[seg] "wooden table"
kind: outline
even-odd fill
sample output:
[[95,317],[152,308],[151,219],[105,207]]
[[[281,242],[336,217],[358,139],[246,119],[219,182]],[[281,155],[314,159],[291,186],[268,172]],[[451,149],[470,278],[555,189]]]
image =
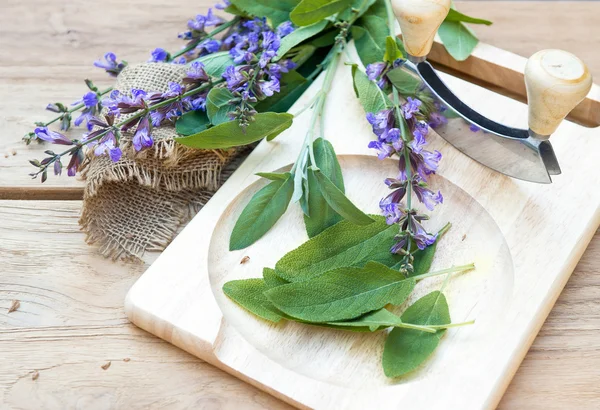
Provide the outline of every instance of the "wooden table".
[[[83,78],[93,78],[99,86],[108,86],[112,82],[90,63],[108,50],[131,62],[144,61],[156,45],[175,51],[181,44],[175,36],[193,14],[205,11],[211,1],[201,1],[113,0],[1,0],[0,27],[0,209],[0,409],[79,408],[88,409],[131,408],[290,408],[285,404],[129,324],[122,309],[125,293],[157,255],[148,255],[144,264],[106,261],[93,248],[86,245],[77,223],[81,204],[82,182],[74,178],[50,178],[44,186],[26,176],[32,169],[27,160],[42,157],[43,145],[24,146],[19,139],[36,121],[51,117],[42,110],[47,102],[77,100],[84,91]],[[600,408],[600,233],[597,233],[511,384],[500,406],[507,409]],[[458,2],[460,11],[495,21],[493,27],[474,27],[483,41],[526,56],[541,48],[564,48],[578,54],[600,80],[600,55],[598,51],[600,2]],[[20,300],[20,308],[7,314],[13,300]]]

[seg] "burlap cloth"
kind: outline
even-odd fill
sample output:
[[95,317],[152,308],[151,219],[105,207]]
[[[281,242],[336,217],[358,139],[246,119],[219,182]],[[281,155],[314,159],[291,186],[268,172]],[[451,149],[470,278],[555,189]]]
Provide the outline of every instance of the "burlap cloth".
[[[115,164],[106,156],[97,157],[90,152],[83,167],[82,175],[85,180],[84,197],[80,224],[89,244],[96,244],[104,256],[112,258],[141,258],[146,251],[159,251],[164,249],[174,237],[178,228],[199,210],[219,187],[232,168],[231,162],[239,155],[239,150],[200,150],[187,148],[173,141],[176,134],[174,126],[165,121],[165,125],[153,129],[154,146],[137,154],[132,147],[132,132],[124,132],[120,141],[124,156]],[[166,91],[170,81],[181,82],[186,72],[186,66],[160,63],[149,63],[125,68],[118,77],[114,88],[129,95],[132,88],[162,92]]]

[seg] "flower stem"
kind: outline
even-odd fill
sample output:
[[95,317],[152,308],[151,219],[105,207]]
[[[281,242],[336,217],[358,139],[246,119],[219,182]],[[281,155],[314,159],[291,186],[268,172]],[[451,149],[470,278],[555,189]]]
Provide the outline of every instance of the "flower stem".
[[170,62],[176,58],[181,56],[197,47],[200,42],[208,38],[212,38],[216,35],[220,33],[240,21],[240,17],[236,16],[235,18],[224,23],[218,26],[213,30],[209,33],[207,33],[206,37],[199,39],[196,41],[192,42],[182,49],[176,53],[171,56],[167,61]]
[[473,325],[475,323],[475,319],[470,321],[458,323],[453,323],[442,325],[428,325],[429,328],[436,329],[445,329],[449,328],[460,327],[469,325]]
[[[42,125],[44,127],[46,127],[57,121],[61,119],[65,113],[60,113],[62,114],[58,116]],[[86,106],[85,105],[84,103],[81,103],[66,111],[66,113],[72,113]],[[107,89],[98,93],[99,96],[103,96],[108,93],[114,89],[111,87]]]

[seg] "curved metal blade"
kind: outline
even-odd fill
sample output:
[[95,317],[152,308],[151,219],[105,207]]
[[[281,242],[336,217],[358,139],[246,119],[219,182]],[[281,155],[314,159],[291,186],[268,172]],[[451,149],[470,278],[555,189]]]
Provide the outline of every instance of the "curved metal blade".
[[[429,90],[438,100],[442,104],[457,114],[448,119],[447,123],[435,128],[438,134],[468,156],[486,166],[506,175],[519,179],[539,183],[552,183],[550,175],[560,174],[560,168],[552,146],[549,141],[543,141],[530,136],[528,130],[509,127],[491,120],[483,116],[462,102],[456,95],[451,92],[428,62],[421,62],[417,64],[408,61],[402,66],[418,76],[422,85],[422,89]],[[475,126],[478,131],[472,131],[470,125]]]

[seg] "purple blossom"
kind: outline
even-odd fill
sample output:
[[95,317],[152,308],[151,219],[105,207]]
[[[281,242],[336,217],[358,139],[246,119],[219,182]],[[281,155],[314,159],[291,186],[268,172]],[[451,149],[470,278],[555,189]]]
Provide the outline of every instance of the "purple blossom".
[[421,203],[425,205],[428,210],[433,211],[435,206],[440,203],[443,203],[443,197],[440,191],[437,192],[437,194],[425,187],[417,183],[413,183],[413,187],[415,194]]
[[41,140],[55,144],[64,145],[74,145],[73,141],[72,141],[62,134],[51,130],[46,127],[39,127],[34,130],[35,135]]
[[104,55],[104,61],[98,60],[94,62],[94,66],[104,69],[111,76],[115,77],[123,70],[127,63],[123,61],[117,62],[116,54],[109,52]]
[[199,44],[196,48],[196,50],[201,56],[214,53],[218,51],[221,47],[221,42],[218,40],[209,39]]
[[114,162],[118,162],[122,155],[122,151],[117,145],[116,139],[113,131],[111,129],[107,134],[103,136],[95,147],[94,152],[96,156],[108,155],[110,159]]
[[190,66],[185,76],[181,82],[186,85],[191,89],[196,88],[209,81],[210,79],[204,68],[204,64],[198,61],[194,61]]
[[61,163],[60,159],[56,159],[53,166],[55,175],[58,176],[62,174],[62,161]]
[[183,56],[182,56],[178,58],[173,60],[171,63],[174,64],[186,64],[187,62],[186,58]]
[[169,53],[165,50],[161,48],[155,48],[151,53],[151,58],[147,61],[150,62],[166,62],[169,58]]
[[431,245],[436,241],[437,235],[432,234],[428,233],[420,223],[414,218],[410,218],[411,231],[412,235],[411,235],[419,249],[422,250]]
[[223,10],[229,6],[231,5],[230,0],[222,0],[222,3],[219,3],[215,5],[215,8],[222,10]]
[[368,145],[369,148],[373,149],[377,149],[378,153],[378,157],[381,161],[382,160],[391,156],[395,151],[392,146],[386,143],[379,141],[371,141]]
[[204,31],[206,27],[216,26],[222,23],[224,21],[217,16],[213,15],[212,9],[209,9],[207,15],[203,15],[199,14],[195,18],[188,21],[188,28],[193,31],[202,32]]
[[98,102],[99,104],[98,95],[94,92],[90,91],[83,96],[82,99],[77,101],[72,104],[72,107],[83,103],[85,107],[79,116],[74,120],[74,124],[77,126],[81,125],[85,120],[88,130],[92,130],[92,126],[89,122],[90,119],[94,117],[97,111],[99,111]]
[[406,213],[402,209],[400,204],[396,202],[390,202],[385,200],[380,201],[379,205],[383,215],[386,217],[386,224],[391,225],[397,223],[401,220],[406,217]]
[[148,116],[144,116],[140,121],[138,125],[137,129],[133,137],[132,142],[134,149],[138,152],[145,148],[153,147],[153,140],[151,136],[151,126],[149,121]]
[[402,105],[402,109],[404,116],[406,120],[413,118],[414,114],[418,113],[421,105],[422,103],[420,100],[411,98],[412,97],[408,97],[406,103]]
[[429,120],[428,124],[431,128],[435,129],[436,128],[444,125],[447,124],[448,120],[444,115],[439,112],[431,112],[429,116]]
[[226,81],[228,89],[232,91],[236,91],[245,84],[249,80],[246,76],[242,74],[243,67],[230,65],[228,66],[223,74],[223,77]]
[[269,97],[276,93],[280,92],[280,84],[278,79],[274,78],[268,81],[259,81],[258,83],[261,91],[265,96]]
[[286,21],[282,23],[277,27],[277,35],[281,38],[282,38],[290,34],[295,30],[291,21]]
[[382,75],[384,71],[387,67],[387,63],[381,62],[378,62],[367,65],[366,70],[367,76],[371,81],[375,81]]
[[70,154],[71,158],[67,167],[67,174],[70,178],[76,175],[77,171],[82,163],[84,159],[84,155],[82,149],[78,149],[76,150]]

